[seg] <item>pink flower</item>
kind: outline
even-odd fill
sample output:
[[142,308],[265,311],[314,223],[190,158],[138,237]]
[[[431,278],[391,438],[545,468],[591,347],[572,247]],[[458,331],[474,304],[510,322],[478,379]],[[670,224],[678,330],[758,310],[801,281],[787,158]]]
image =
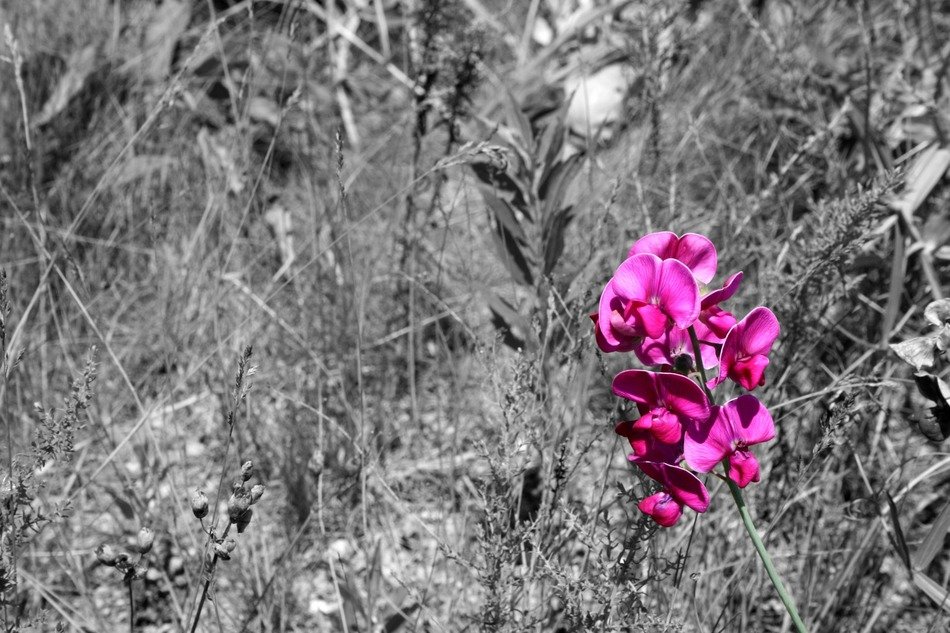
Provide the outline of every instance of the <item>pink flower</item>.
[[697,281],[703,284],[707,284],[714,278],[718,264],[718,258],[716,248],[709,239],[704,236],[692,233],[685,234],[680,238],[674,232],[664,231],[649,234],[639,239],[630,249],[628,257],[643,253],[651,253],[663,260],[674,259],[684,263],[691,271]]
[[671,322],[679,328],[686,328],[695,321],[701,311],[698,287],[692,273],[683,263],[676,260],[662,260],[653,254],[639,254],[630,257],[621,264],[603,291],[595,324],[598,344],[603,351],[630,351],[638,339],[645,336],[658,337],[667,330]]
[[681,438],[672,443],[666,443],[659,441],[653,433],[651,421],[648,417],[642,417],[635,421],[620,421],[615,428],[615,432],[628,440],[635,457],[656,462],[676,463],[682,460],[683,448]]
[[721,288],[708,293],[701,298],[701,311],[699,319],[714,335],[720,342],[724,339],[728,332],[737,322],[733,314],[721,309],[718,304],[732,297],[738,289],[744,274],[740,271],[729,277]]
[[666,444],[677,444],[682,438],[685,424],[695,420],[704,420],[709,416],[710,408],[706,395],[696,383],[683,375],[664,372],[652,372],[644,370],[625,370],[616,375],[612,384],[613,393],[636,404],[641,417],[632,425],[639,431],[646,432],[659,442]]
[[689,466],[699,472],[710,472],[724,459],[728,459],[728,476],[742,488],[754,481],[759,481],[759,464],[748,448],[775,438],[775,427],[771,415],[758,399],[751,395],[745,394],[719,407],[714,407],[712,414],[706,421],[688,424],[684,445],[684,457]]
[[757,387],[765,384],[764,372],[769,362],[767,355],[771,350],[773,343],[779,336],[780,328],[777,318],[767,307],[757,307],[729,331],[723,344],[719,359],[720,369],[718,377],[709,381],[711,388],[730,378],[744,388],[751,391]]
[[708,491],[699,479],[687,470],[675,465],[638,459],[631,456],[630,461],[637,465],[648,477],[661,484],[663,490],[644,499],[638,505],[639,509],[650,516],[661,526],[670,527],[680,519],[684,505],[700,513],[707,511],[710,500]]
[[[674,365],[677,356],[685,354],[694,359],[694,353],[688,330],[671,329],[657,338],[644,338],[634,346],[633,350],[640,361],[647,365]],[[699,320],[695,321],[694,326],[700,345],[700,352],[704,368],[712,368],[718,364],[718,355],[716,347],[710,344],[703,344],[703,342],[719,344],[723,341],[713,333],[701,320],[701,315]]]

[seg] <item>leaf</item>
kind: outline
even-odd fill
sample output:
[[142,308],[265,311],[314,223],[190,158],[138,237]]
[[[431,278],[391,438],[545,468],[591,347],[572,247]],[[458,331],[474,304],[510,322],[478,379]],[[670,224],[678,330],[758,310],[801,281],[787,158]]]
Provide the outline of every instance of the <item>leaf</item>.
[[492,315],[491,320],[495,328],[502,336],[503,343],[509,347],[516,350],[537,348],[537,342],[530,334],[530,329],[527,319],[522,315],[507,301],[492,292],[485,292],[486,303]]
[[564,250],[566,229],[573,217],[573,206],[569,206],[550,216],[550,221],[546,221],[543,240],[544,248],[544,259],[543,274],[548,275],[554,270]]
[[507,172],[487,162],[473,162],[472,168],[479,180],[492,188],[496,196],[501,192],[508,194],[504,199],[508,200],[512,206],[525,214],[527,210],[526,194],[523,190]]
[[504,103],[507,122],[511,125],[515,126],[520,136],[521,144],[522,148],[530,148],[534,146],[534,134],[530,123],[514,96],[511,92],[506,89]]
[[65,109],[71,100],[84,89],[89,78],[95,70],[101,59],[97,45],[92,44],[72,54],[66,62],[66,71],[57,83],[52,93],[44,105],[40,113],[34,120],[35,126],[42,126],[48,123]]
[[917,420],[917,426],[921,433],[931,441],[940,442],[950,436],[950,397],[950,386],[944,381],[930,374],[920,374],[915,374],[915,381],[920,392],[924,397],[934,402],[934,406],[929,409],[931,417],[924,417]]
[[930,194],[940,180],[950,167],[950,147],[943,147],[933,144],[917,156],[907,172],[905,190],[894,204],[909,224],[913,225],[912,216]]
[[414,602],[407,607],[396,612],[386,619],[383,628],[384,633],[394,633],[406,623],[411,615],[420,608],[421,605],[417,602]]
[[924,540],[915,552],[912,559],[915,568],[919,570],[925,570],[943,547],[944,540],[950,528],[950,501],[944,505],[941,512],[930,528]]
[[525,242],[527,238],[523,228],[508,203],[494,195],[487,187],[482,187],[481,192],[483,199],[488,207],[494,219],[501,224],[519,241]]
[[164,80],[169,73],[175,49],[191,18],[191,3],[184,0],[164,0],[154,11],[151,21],[146,30],[144,40],[139,74],[148,82],[158,83]]
[[934,354],[935,338],[932,334],[926,336],[916,337],[899,343],[891,344],[890,347],[902,360],[915,368],[918,372],[925,368],[929,368],[933,367],[935,359]]
[[913,575],[913,570],[911,566],[909,550],[905,540],[899,519],[899,512],[893,499],[889,493],[885,492],[885,497],[891,520],[894,533],[893,532],[892,542],[907,570]]
[[524,245],[515,237],[500,223],[496,223],[495,229],[491,235],[500,259],[510,272],[513,280],[519,284],[527,286],[533,285],[534,279],[532,272],[532,264],[522,250]]
[[576,154],[562,161],[557,163],[539,186],[538,195],[542,202],[543,213],[547,215],[563,205],[567,190],[579,171],[582,155]]
[[914,583],[918,588],[946,611],[950,612],[950,598],[945,589],[929,577],[918,571],[914,571],[912,575]]
[[176,164],[176,160],[169,156],[163,155],[156,155],[145,154],[135,156],[125,162],[117,174],[111,185],[114,189],[118,189],[135,181],[146,177],[150,175],[154,172],[170,168]]
[[935,326],[942,326],[950,321],[950,299],[941,299],[932,302],[925,307],[924,314],[926,319]]

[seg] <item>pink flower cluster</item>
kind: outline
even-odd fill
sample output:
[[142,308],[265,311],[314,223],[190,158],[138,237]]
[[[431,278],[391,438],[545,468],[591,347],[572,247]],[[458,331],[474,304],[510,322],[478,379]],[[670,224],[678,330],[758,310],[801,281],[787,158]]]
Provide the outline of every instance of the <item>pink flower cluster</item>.
[[[775,431],[771,414],[755,396],[746,393],[717,406],[707,394],[728,380],[749,391],[764,385],[768,356],[780,330],[778,320],[768,308],[758,306],[740,320],[719,305],[734,296],[743,278],[741,271],[729,276],[720,288],[709,290],[718,268],[718,254],[711,240],[699,234],[650,233],[636,242],[603,290],[597,313],[592,315],[597,344],[603,352],[631,352],[652,370],[631,369],[620,372],[612,382],[613,393],[634,403],[640,415],[636,421],[620,421],[615,432],[628,439],[633,452],[628,457],[647,476],[660,484],[661,490],[641,501],[638,507],[665,528],[676,524],[686,506],[702,514],[709,507],[709,492],[693,471],[707,474],[722,462],[729,478],[741,488],[759,480],[760,468],[749,447],[773,439]],[[699,344],[699,355],[694,353],[690,328]],[[711,376],[704,385],[698,377],[708,371]],[[698,356],[705,372],[698,372],[694,359]]]

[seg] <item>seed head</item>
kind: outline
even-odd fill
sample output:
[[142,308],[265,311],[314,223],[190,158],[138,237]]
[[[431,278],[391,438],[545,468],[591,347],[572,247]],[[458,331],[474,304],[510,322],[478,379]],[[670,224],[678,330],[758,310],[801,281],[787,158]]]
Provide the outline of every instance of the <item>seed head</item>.
[[114,547],[108,544],[103,543],[96,548],[95,553],[97,558],[101,564],[114,567],[118,560],[118,554]]
[[262,484],[255,484],[250,491],[250,497],[252,505],[258,502],[264,493],[266,487]]
[[242,489],[237,489],[231,495],[228,501],[228,512],[230,520],[234,523],[238,523],[239,517],[243,514],[248,511],[251,503],[251,497]]
[[139,552],[144,555],[148,553],[151,549],[154,541],[154,531],[148,527],[142,527],[139,532],[137,537]]
[[209,505],[207,496],[200,490],[196,489],[192,497],[191,503],[192,505],[192,510],[196,518],[201,519],[208,515]]
[[253,472],[253,464],[250,460],[245,462],[242,466],[241,471],[242,480],[245,482],[249,480],[252,476]]

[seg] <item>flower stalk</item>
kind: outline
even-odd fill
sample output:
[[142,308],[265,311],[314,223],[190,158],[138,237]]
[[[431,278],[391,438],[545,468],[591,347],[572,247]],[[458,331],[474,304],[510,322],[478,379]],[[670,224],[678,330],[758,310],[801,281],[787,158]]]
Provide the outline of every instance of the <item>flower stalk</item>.
[[788,613],[798,633],[808,633],[805,624],[799,614],[792,598],[786,589],[773,564],[770,556],[755,526],[740,489],[737,484],[730,479],[727,472],[725,479],[746,529],[773,585]]

